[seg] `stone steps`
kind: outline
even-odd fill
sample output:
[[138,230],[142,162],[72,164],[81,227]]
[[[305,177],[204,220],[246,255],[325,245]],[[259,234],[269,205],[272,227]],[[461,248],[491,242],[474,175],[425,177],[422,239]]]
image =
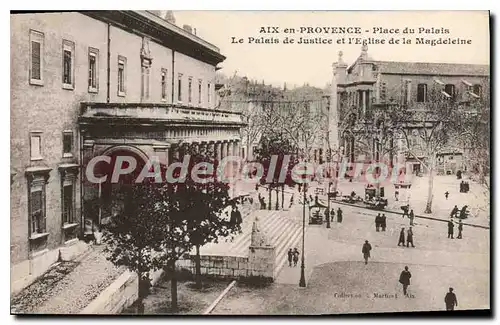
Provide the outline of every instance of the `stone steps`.
[[275,247],[275,265],[273,273],[275,278],[287,262],[288,257],[287,253],[289,248],[293,248],[297,246],[300,241],[302,234],[301,224],[298,224],[294,219],[290,218],[289,212],[269,210],[256,210],[243,218],[242,229],[243,233],[237,236],[230,242],[222,242],[215,244],[211,243],[202,247],[200,251],[201,255],[243,256],[248,256],[248,250],[250,246],[253,223],[256,217],[259,219],[259,230],[265,234],[269,244]]

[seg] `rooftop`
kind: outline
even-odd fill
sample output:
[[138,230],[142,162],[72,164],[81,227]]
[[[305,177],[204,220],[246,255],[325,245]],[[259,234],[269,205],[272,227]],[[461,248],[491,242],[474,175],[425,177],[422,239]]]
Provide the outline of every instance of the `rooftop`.
[[489,76],[490,72],[490,65],[465,64],[443,63],[410,62],[379,61],[373,61],[381,73],[392,74],[411,74],[415,75],[422,74],[432,75],[469,76]]

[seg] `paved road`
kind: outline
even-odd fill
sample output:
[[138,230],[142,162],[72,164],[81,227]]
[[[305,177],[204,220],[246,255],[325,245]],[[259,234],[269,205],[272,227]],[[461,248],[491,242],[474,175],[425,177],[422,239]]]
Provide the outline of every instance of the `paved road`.
[[[460,308],[467,309],[487,308],[489,304],[489,230],[479,228],[465,227],[463,239],[447,239],[447,225],[439,221],[417,219],[413,228],[415,248],[397,247],[397,241],[400,228],[409,226],[409,219],[387,214],[387,232],[375,232],[374,219],[377,212],[359,208],[342,206],[344,213],[344,220],[341,225],[333,221],[331,229],[316,225],[307,226],[305,242],[306,276],[307,288],[299,290],[300,267],[284,267],[274,285],[268,288],[254,289],[239,287],[221,302],[213,313],[286,314],[294,314],[430,310],[439,310],[443,308],[442,300],[449,286],[454,287],[459,299]],[[397,280],[400,272],[406,264],[413,273],[411,291],[416,297],[405,299],[398,294],[398,298],[374,298],[374,293],[391,295],[401,291]],[[373,246],[371,262],[365,266],[362,261],[361,247],[365,240],[369,240]],[[298,222],[302,220],[301,206],[297,205],[289,212]],[[343,293],[361,296],[341,298],[334,293]]]

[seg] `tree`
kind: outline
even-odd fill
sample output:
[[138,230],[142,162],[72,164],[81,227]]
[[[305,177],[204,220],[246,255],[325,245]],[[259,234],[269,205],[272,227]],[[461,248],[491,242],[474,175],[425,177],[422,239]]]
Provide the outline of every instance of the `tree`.
[[[188,222],[187,227],[190,231],[190,242],[194,245],[196,250],[195,261],[195,269],[196,287],[202,289],[200,253],[200,247],[211,242],[216,243],[221,239],[225,237],[229,237],[241,231],[240,225],[232,224],[222,216],[222,210],[231,203],[228,194],[229,187],[227,183],[220,182],[215,179],[215,169],[211,174],[208,166],[215,166],[216,162],[214,152],[206,147],[201,148],[197,145],[190,145],[186,151],[191,157],[188,169],[189,175],[184,183],[177,185],[177,194],[189,196],[189,200],[184,202],[184,207],[180,207],[184,212],[185,217]],[[191,171],[199,164],[202,170],[208,173],[204,178],[200,176],[200,180],[193,179]],[[211,181],[209,177],[214,177]]]
[[153,252],[161,250],[161,244],[168,231],[168,221],[163,190],[158,184],[147,183],[128,188],[126,204],[123,214],[112,218],[111,222],[104,226],[105,235],[103,239],[106,244],[105,252],[109,253],[108,260],[118,266],[125,266],[132,272],[137,274],[139,282],[139,292],[137,304],[139,314],[144,312],[143,300],[147,293],[150,285],[149,272],[161,268],[162,264]]
[[428,175],[428,189],[425,213],[432,213],[433,187],[437,161],[437,154],[448,146],[456,128],[459,117],[457,115],[457,102],[454,97],[434,87],[429,93],[428,100],[423,107],[423,109],[413,110],[408,109],[404,110],[405,115],[399,117],[399,123],[395,126],[407,144],[408,153],[418,161],[427,169]]
[[[289,139],[281,137],[275,134],[271,137],[266,136],[261,138],[260,146],[256,151],[256,160],[263,165],[264,173],[260,180],[260,184],[267,185],[269,196],[269,202],[268,209],[271,210],[272,203],[271,198],[272,191],[275,190],[277,195],[276,204],[276,210],[280,209],[279,208],[278,192],[280,188],[284,193],[284,186],[287,185],[293,188],[294,184],[292,178],[291,171],[297,162],[296,149],[292,144]],[[280,179],[282,169],[287,171],[286,172],[283,179]],[[282,196],[282,204],[283,202],[283,194]]]

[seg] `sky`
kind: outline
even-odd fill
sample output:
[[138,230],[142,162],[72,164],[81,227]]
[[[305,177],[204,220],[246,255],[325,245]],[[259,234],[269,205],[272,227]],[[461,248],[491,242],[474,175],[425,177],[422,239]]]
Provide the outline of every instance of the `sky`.
[[[177,26],[188,24],[195,28],[198,36],[217,46],[226,58],[220,65],[224,74],[233,75],[235,71],[240,75],[282,87],[285,82],[290,86],[300,86],[306,83],[312,86],[323,87],[332,79],[332,64],[337,61],[339,51],[343,51],[343,60],[349,65],[360,55],[362,44],[337,44],[338,39],[345,38],[345,43],[350,38],[355,38],[385,40],[386,44],[373,44],[368,45],[368,55],[375,60],[396,61],[489,64],[489,19],[487,11],[395,11],[391,12],[335,11],[174,11]],[[316,33],[299,33],[301,27],[321,28],[326,27],[358,27],[362,34]],[[441,45],[415,44],[415,39],[422,37],[426,39],[446,38],[470,40],[471,45]],[[297,43],[300,37],[332,39],[333,44],[282,44],[286,37],[294,38]],[[248,37],[279,38],[280,44],[248,44]],[[259,33],[261,27],[278,27],[279,33]],[[405,27],[414,28],[415,34],[402,34]],[[243,38],[244,43],[232,44],[232,37],[238,39]],[[391,38],[399,39],[400,44],[387,44]],[[412,44],[401,44],[403,38],[412,40]],[[285,33],[285,28],[295,28],[295,33]],[[447,29],[449,33],[435,33]],[[419,28],[425,29],[419,34]]]

